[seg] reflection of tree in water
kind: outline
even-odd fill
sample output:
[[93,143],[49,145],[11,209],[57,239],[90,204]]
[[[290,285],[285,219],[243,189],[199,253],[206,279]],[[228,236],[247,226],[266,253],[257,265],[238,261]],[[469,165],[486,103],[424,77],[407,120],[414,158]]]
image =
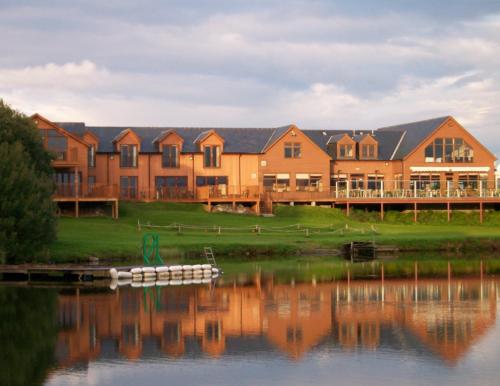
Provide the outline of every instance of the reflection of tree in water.
[[56,292],[52,290],[17,288],[0,288],[0,364],[1,384],[6,386],[27,385],[34,386],[43,384],[48,370],[54,362],[54,350],[56,339],[57,328],[54,322],[54,317],[57,303]]

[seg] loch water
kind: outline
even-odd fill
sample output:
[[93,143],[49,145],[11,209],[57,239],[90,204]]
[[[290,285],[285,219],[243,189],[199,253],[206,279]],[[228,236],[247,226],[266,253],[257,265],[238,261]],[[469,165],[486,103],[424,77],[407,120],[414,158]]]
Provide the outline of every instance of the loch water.
[[236,280],[225,280],[209,285],[172,286],[137,288],[127,286],[111,289],[107,286],[69,286],[63,283],[37,285],[26,287],[0,285],[0,337],[2,342],[0,359],[1,385],[110,385],[331,385],[497,385],[500,378],[499,280],[491,277],[330,281],[326,282],[282,282],[273,275],[255,274]]

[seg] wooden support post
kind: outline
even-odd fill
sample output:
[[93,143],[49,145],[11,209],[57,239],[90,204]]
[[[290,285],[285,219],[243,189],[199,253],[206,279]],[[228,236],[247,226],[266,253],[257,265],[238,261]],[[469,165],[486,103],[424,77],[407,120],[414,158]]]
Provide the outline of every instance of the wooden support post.
[[450,202],[447,202],[447,221],[450,222],[451,220],[451,206]]
[[416,223],[418,220],[417,203],[418,202],[414,202],[414,222]]
[[75,217],[78,218],[79,216],[79,202],[77,198],[75,201]]
[[255,208],[256,214],[259,215],[261,214],[260,201],[256,201]]
[[236,209],[236,201],[232,201],[232,210],[235,211]]
[[346,204],[346,216],[349,217],[350,215],[350,204],[348,201]]
[[213,211],[212,210],[212,206],[211,201],[208,201],[207,203],[209,212]]
[[115,219],[118,219],[119,217],[119,202],[117,199],[115,202]]
[[480,207],[479,211],[480,213],[480,222],[482,225],[483,221],[483,203],[482,201],[479,203]]
[[384,203],[381,203],[381,208],[380,215],[382,222],[384,219]]
[[384,265],[382,262],[381,267],[381,277],[382,285],[384,284],[385,276]]
[[452,262],[448,261],[448,281],[452,280],[451,279],[451,263]]
[[482,282],[483,278],[483,272],[484,268],[483,264],[483,260],[481,260],[480,263],[480,279]]
[[415,261],[414,265],[414,269],[415,285],[418,281],[418,262]]

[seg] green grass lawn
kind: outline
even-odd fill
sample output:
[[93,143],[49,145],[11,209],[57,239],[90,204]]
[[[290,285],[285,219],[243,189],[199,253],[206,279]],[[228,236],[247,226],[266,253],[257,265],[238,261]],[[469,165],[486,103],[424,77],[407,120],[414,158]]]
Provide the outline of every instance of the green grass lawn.
[[[233,259],[238,259],[264,255],[278,257],[312,254],[319,248],[334,248],[351,240],[374,240],[378,243],[397,245],[406,249],[433,250],[445,248],[463,250],[473,253],[483,250],[493,250],[500,242],[500,222],[495,212],[487,217],[484,226],[474,223],[475,214],[457,216],[458,222],[449,224],[441,221],[442,214],[423,216],[429,224],[416,224],[408,223],[398,215],[387,214],[388,222],[381,222],[363,213],[356,213],[348,218],[340,210],[308,206],[276,207],[276,216],[268,218],[256,216],[205,212],[200,204],[142,203],[121,203],[120,220],[114,220],[108,217],[60,218],[58,240],[50,247],[53,261],[73,261],[91,256],[132,260],[140,258],[143,233],[151,231],[144,226],[139,232],[137,225],[138,220],[144,224],[165,225],[180,223],[192,226],[210,228],[189,230],[183,229],[181,233],[171,229],[152,229],[160,235],[161,255],[170,258],[197,256],[204,246],[212,246],[217,255]],[[261,234],[249,229],[257,225],[262,229]],[[223,229],[218,233],[219,225]]]

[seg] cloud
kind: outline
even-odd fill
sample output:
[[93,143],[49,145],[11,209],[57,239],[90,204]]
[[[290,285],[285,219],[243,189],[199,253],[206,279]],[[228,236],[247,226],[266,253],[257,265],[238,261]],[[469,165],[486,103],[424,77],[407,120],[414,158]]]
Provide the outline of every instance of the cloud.
[[445,19],[431,16],[431,2],[423,1],[417,6],[397,6],[392,2],[382,2],[377,10],[362,0],[356,9],[341,2],[264,2],[219,2],[214,6],[208,2],[170,2],[166,7],[147,0],[141,8],[131,1],[109,2],[104,6],[96,1],[87,2],[84,8],[76,1],[68,7],[58,0],[42,8],[35,2],[7,2],[0,12],[0,34],[10,37],[0,41],[0,50],[10,54],[0,56],[0,96],[16,107],[29,113],[37,111],[56,120],[83,120],[96,124],[133,124],[227,126],[270,126],[293,122],[308,128],[374,127],[447,114],[453,115],[496,150],[500,150],[500,138],[495,134],[500,117],[494,104],[499,99],[500,37],[500,9],[492,9],[490,3],[479,2],[471,12],[466,2],[458,1],[448,11]]

